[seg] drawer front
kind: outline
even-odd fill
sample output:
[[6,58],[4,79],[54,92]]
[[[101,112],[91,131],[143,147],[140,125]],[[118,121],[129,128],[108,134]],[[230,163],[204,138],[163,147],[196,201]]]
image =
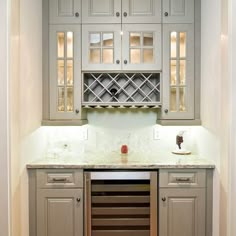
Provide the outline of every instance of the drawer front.
[[37,188],[74,188],[83,187],[83,171],[78,169],[74,170],[75,169],[68,170],[62,169],[64,170],[52,169],[48,169],[46,170],[37,170]]
[[199,170],[192,169],[188,170],[181,170],[170,169],[166,170],[160,170],[160,187],[187,187],[185,186],[194,187],[205,187],[206,185],[206,171],[201,169]]

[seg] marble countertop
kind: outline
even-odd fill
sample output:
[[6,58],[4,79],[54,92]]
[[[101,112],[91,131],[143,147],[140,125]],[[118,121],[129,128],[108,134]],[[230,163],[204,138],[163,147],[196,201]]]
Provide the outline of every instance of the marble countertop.
[[71,154],[71,153],[66,155],[53,157],[46,157],[27,164],[27,169],[58,168],[71,168],[94,169],[143,169],[166,168],[215,168],[215,164],[211,161],[192,154],[188,155],[177,155],[170,152],[161,152],[149,154],[142,153],[138,153],[120,154],[115,152],[109,153],[101,153],[89,152],[82,155]]

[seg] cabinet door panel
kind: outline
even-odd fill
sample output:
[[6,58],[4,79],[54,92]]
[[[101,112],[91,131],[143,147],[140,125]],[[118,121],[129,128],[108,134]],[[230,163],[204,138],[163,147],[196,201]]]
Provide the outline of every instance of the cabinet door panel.
[[122,18],[122,22],[125,23],[161,23],[161,1],[159,0],[144,0],[146,1],[140,0],[122,0],[122,13],[123,11]]
[[63,24],[80,23],[81,21],[81,0],[49,0],[50,10],[50,24]]
[[83,10],[82,19],[83,23],[121,23],[121,0],[82,0],[82,4]]
[[120,25],[114,25],[111,24],[107,25],[82,25],[83,48],[82,55],[83,53],[82,60],[82,71],[93,70],[99,70],[97,71],[106,70],[121,70],[121,30]]
[[163,23],[193,23],[194,21],[194,0],[166,0],[164,1],[163,2],[163,13],[162,11],[163,17]]
[[160,236],[204,236],[205,234],[205,189],[165,189],[161,188],[160,191]]
[[50,85],[50,119],[81,119],[81,113],[77,114],[76,110],[81,110],[80,82],[81,72],[81,41],[80,26],[66,25],[50,25],[50,71],[49,75]]
[[162,56],[161,51],[162,40],[161,33],[161,24],[140,24],[136,25],[128,24],[123,24],[122,48],[122,57],[123,55],[122,61],[124,70],[161,70],[161,60]]
[[163,27],[163,100],[162,119],[194,119],[194,26],[191,24],[165,24]]
[[53,189],[47,190],[41,189],[38,190],[37,201],[37,235],[40,236],[83,236],[83,198],[82,190],[78,189],[71,189],[67,190],[63,189]]

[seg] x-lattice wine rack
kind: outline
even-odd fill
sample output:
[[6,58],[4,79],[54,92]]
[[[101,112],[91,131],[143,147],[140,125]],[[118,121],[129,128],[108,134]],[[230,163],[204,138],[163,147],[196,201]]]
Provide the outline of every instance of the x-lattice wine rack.
[[113,108],[115,107],[120,108],[124,107],[137,108],[159,108],[161,104],[161,78],[160,73],[95,73],[83,73],[83,98],[82,103],[83,107],[88,108],[94,108],[92,107],[101,108]]

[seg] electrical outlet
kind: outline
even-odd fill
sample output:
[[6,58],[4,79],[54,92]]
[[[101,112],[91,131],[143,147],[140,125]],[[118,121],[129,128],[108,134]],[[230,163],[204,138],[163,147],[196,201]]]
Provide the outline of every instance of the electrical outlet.
[[154,127],[153,132],[153,139],[156,140],[160,140],[160,128],[158,127]]

